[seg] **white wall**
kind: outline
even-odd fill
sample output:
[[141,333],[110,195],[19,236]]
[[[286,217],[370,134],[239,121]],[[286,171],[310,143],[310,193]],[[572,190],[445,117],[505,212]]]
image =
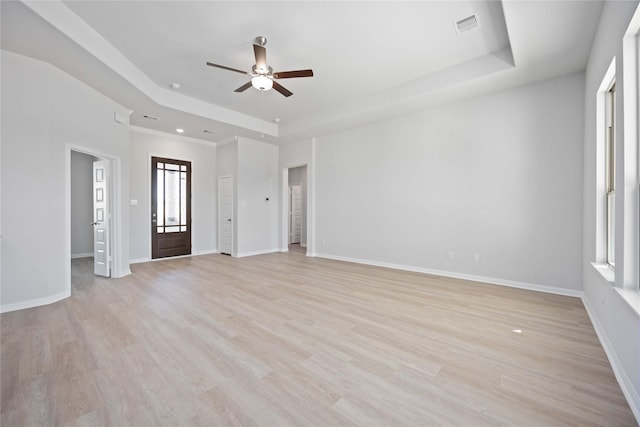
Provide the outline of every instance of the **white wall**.
[[238,154],[237,187],[237,220],[236,224],[237,232],[237,256],[244,256],[275,251],[279,250],[278,222],[279,202],[280,198],[278,192],[278,147],[273,145],[245,138],[239,137],[237,142]]
[[582,163],[584,74],[575,74],[545,82],[458,103],[316,139],[315,152],[316,182],[316,247],[319,255],[401,267],[576,295],[580,294],[582,278]]
[[[590,315],[611,362],[617,377],[637,418],[640,419],[640,315],[623,299],[614,286],[608,283],[589,263],[597,261],[596,234],[596,94],[606,71],[614,57],[616,58],[616,84],[618,120],[617,125],[618,136],[617,141],[618,147],[622,147],[623,135],[622,119],[625,114],[623,106],[624,94],[624,86],[622,76],[622,40],[631,18],[638,5],[636,1],[626,2],[605,2],[598,30],[594,39],[585,75],[585,127],[584,150],[584,252],[582,262],[584,281],[584,300]],[[618,225],[628,221],[637,221],[637,212],[635,218],[626,218],[627,214],[619,215],[624,209],[616,209],[616,260],[628,258],[624,245],[619,244],[636,233],[631,232],[625,236],[625,230]],[[625,194],[622,175],[617,175],[616,204],[617,208],[630,203],[637,203],[635,192]],[[619,149],[617,161],[619,166],[624,158],[624,151]],[[616,262],[616,282],[621,282],[618,267]],[[637,268],[637,257],[634,261]],[[619,168],[618,173],[624,172]]]
[[292,168],[312,163],[313,151],[313,140],[309,139],[303,141],[285,144],[279,147],[279,159],[280,167],[285,168]]
[[145,261],[151,259],[151,193],[151,174],[150,167],[151,157],[162,157],[191,162],[192,172],[192,254],[210,253],[217,251],[217,169],[216,146],[212,143],[200,142],[163,133],[150,131],[140,128],[134,128],[131,132],[131,199],[137,200],[137,206],[130,205],[131,217],[131,261]]
[[117,231],[118,259],[114,260],[114,276],[120,276],[129,273],[129,223],[128,210],[122,209],[122,202],[129,199],[129,137],[128,126],[114,122],[114,111],[128,118],[129,111],[51,65],[2,50],[1,96],[2,184],[2,208],[1,311],[8,311],[52,302],[70,295],[70,191],[69,187],[70,145],[84,147],[119,159],[121,173],[115,189],[117,195],[115,215],[120,219]]
[[89,224],[93,221],[93,211],[92,213],[93,200],[92,196],[93,190],[93,185],[92,178],[94,157],[80,152],[71,151],[71,183],[70,187],[71,207],[71,257],[93,256],[93,226]]

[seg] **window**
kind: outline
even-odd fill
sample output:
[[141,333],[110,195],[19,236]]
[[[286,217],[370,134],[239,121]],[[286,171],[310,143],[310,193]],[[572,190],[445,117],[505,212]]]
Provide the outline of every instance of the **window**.
[[621,256],[615,253],[616,227],[620,232],[620,227],[615,225],[616,183],[619,187],[620,182],[616,182],[616,153],[619,149],[615,142],[614,115],[616,79],[616,57],[613,57],[603,76],[596,93],[595,142],[595,179],[596,190],[595,211],[595,254],[593,265],[606,281],[613,285],[620,277],[614,269],[616,256]]
[[605,186],[606,192],[605,196],[606,226],[605,225],[606,234],[605,238],[606,244],[606,263],[613,267],[615,264],[615,192],[616,184],[615,180],[616,170],[615,117],[615,80],[605,94]]

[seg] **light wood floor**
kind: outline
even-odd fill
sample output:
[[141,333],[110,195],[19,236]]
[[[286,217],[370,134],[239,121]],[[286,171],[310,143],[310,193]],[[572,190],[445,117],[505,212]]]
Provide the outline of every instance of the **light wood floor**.
[[443,425],[468,426],[631,426],[636,424],[580,300],[508,288],[306,257],[297,250],[287,254],[273,254],[239,259],[217,254],[132,265],[133,276],[109,280],[92,277],[90,260],[78,260],[73,267],[73,297],[48,306],[1,315],[1,426],[192,426],[420,426]]

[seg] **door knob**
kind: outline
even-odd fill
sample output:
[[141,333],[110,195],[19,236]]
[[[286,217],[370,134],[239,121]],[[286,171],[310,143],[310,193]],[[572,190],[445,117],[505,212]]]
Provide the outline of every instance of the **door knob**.
[[93,222],[89,224],[93,226],[94,226],[98,224],[97,220],[96,222]]
[[229,218],[229,219],[226,220],[229,222],[233,221]]

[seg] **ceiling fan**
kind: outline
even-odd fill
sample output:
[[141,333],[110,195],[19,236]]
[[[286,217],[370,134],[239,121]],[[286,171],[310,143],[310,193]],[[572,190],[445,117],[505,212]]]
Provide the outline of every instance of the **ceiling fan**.
[[280,79],[306,77],[313,77],[313,71],[312,69],[278,72],[273,72],[273,68],[267,65],[266,56],[266,47],[267,39],[263,36],[259,36],[255,38],[253,46],[256,63],[252,67],[251,73],[233,68],[209,62],[205,63],[209,66],[215,67],[248,75],[252,77],[250,81],[236,89],[235,92],[242,92],[252,86],[257,89],[263,91],[274,89],[286,97],[290,97],[293,93],[273,79]]

